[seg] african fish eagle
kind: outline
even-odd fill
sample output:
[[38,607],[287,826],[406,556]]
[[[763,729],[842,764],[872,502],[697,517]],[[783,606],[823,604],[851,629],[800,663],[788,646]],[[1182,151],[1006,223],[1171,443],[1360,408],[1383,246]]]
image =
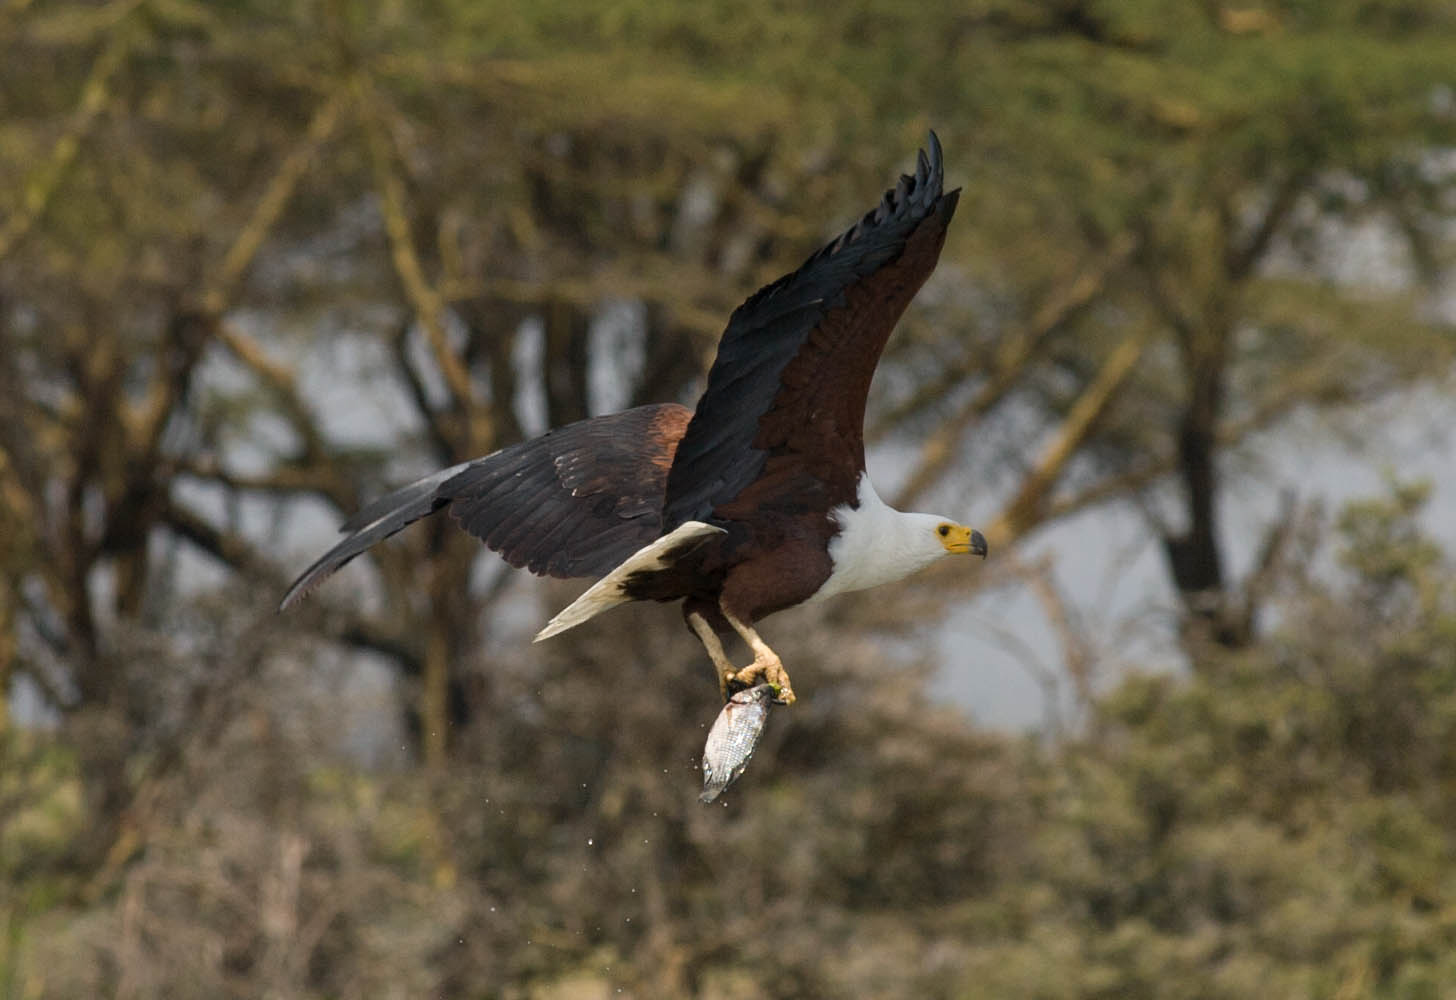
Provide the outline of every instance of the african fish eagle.
[[[601,578],[538,633],[539,642],[616,605],[635,600],[682,601],[683,615],[714,663],[723,695],[767,680],[786,704],[796,699],[781,661],[753,626],[770,613],[837,594],[896,581],[951,554],[988,552],[982,533],[942,516],[896,511],[879,498],[865,471],[863,420],[870,380],[892,329],[937,262],[960,190],[943,193],[942,149],[933,131],[912,176],[903,176],[872,211],[792,272],[755,293],[732,314],[695,410],[670,402],[587,419],[428,476],[376,500],[341,525],[346,537],[302,573],[279,605],[288,608],[351,559],[409,524],[446,507],[461,526],[517,567],[547,576]],[[754,660],[740,670],[726,655],[722,641],[735,633],[748,645]]]

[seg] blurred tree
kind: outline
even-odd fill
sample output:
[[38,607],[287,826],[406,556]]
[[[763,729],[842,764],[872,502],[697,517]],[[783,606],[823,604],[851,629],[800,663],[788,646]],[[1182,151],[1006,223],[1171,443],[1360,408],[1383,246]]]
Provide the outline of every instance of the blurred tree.
[[[1456,984],[1451,911],[1451,760],[1456,682],[1450,561],[1418,527],[1424,490],[1402,483],[1384,498],[1353,505],[1338,520],[1346,575],[1331,583],[1297,571],[1280,579],[1279,628],[1263,644],[1240,651],[1211,650],[1210,669],[1186,684],[1170,678],[1132,679],[1099,706],[1092,739],[1068,745],[1050,761],[1037,802],[1035,859],[1012,891],[968,910],[983,929],[1018,913],[1030,932],[1008,949],[989,947],[965,995],[1235,997],[1265,992],[1282,996],[1414,997],[1447,995]],[[1310,565],[1314,534],[1302,529],[1295,544]],[[1037,969],[1048,948],[1065,960],[1055,973]]]
[[[260,661],[259,683],[232,687],[160,797],[147,851],[126,868],[114,899],[7,911],[0,975],[26,997],[441,995],[561,999],[586,996],[1043,998],[1120,997],[1437,997],[1456,986],[1451,748],[1456,745],[1456,573],[1418,525],[1421,491],[1403,485],[1339,518],[1343,570],[1332,581],[1286,570],[1274,591],[1280,627],[1254,648],[1209,651],[1218,664],[1189,678],[1131,678],[1097,704],[1087,736],[1058,745],[975,733],[959,714],[929,705],[912,670],[897,687],[867,680],[884,672],[877,645],[850,639],[816,699],[774,718],[750,773],[722,809],[698,806],[690,784],[702,731],[680,723],[713,698],[672,683],[694,640],[674,632],[632,626],[547,658],[544,676],[507,673],[500,681],[507,704],[540,704],[468,729],[466,756],[436,789],[413,773],[366,775],[318,765],[326,749],[319,727],[292,725],[275,692],[299,666],[266,645],[231,654]],[[0,770],[0,807],[27,783],[27,807],[0,820],[0,878],[40,898],[38,862],[85,823],[64,753],[26,762],[12,752]],[[601,667],[640,662],[643,684],[671,697],[631,698]],[[1323,523],[1306,522],[1292,542],[1308,567],[1330,547]],[[806,629],[785,647],[806,657],[818,639]]]
[[[969,185],[964,255],[1000,301],[992,336],[933,353],[919,391],[887,411],[893,420],[924,410],[922,458],[900,497],[906,502],[927,491],[972,429],[986,433],[988,415],[1015,396],[1046,414],[1013,445],[1035,455],[1005,488],[1014,497],[997,527],[1013,538],[1055,515],[1094,500],[1137,498],[1164,544],[1170,576],[1185,605],[1190,653],[1197,664],[1204,641],[1240,647],[1252,640],[1265,579],[1287,533],[1287,518],[1271,525],[1251,579],[1229,580],[1219,509],[1231,449],[1296,409],[1363,402],[1451,364],[1449,324],[1433,323],[1416,290],[1423,278],[1449,274],[1450,245],[1439,236],[1449,215],[1453,173],[1446,155],[1456,123],[1449,74],[1456,28],[1449,4],[1263,4],[1253,7],[1165,2],[1113,4],[1057,2],[981,10],[927,28],[915,51],[945,51],[946,59],[916,60],[907,89],[937,95],[955,122],[970,121],[978,159]],[[1375,240],[1379,256],[1363,257],[1350,243]],[[992,432],[998,455],[1006,450],[1005,432]],[[1077,461],[1053,463],[1072,447]]]

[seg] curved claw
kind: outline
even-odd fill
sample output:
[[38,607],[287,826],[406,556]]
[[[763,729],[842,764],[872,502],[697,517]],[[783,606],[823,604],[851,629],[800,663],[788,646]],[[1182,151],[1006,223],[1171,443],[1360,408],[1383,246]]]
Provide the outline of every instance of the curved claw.
[[769,682],[775,693],[774,703],[787,706],[794,704],[797,699],[786,674],[780,666],[779,673],[779,681],[770,680]]
[[762,680],[773,688],[776,704],[787,705],[795,704],[796,698],[787,674],[779,660],[776,657],[757,659],[736,673],[729,681],[729,687],[735,690],[753,687]]
[[752,687],[761,677],[774,687],[777,696],[775,700],[778,704],[790,705],[797,701],[788,677],[778,655],[768,646],[751,626],[740,620],[727,608],[720,604],[720,609],[729,625],[735,630],[755,654],[753,662],[736,673],[730,680],[730,684],[741,684],[745,687]]

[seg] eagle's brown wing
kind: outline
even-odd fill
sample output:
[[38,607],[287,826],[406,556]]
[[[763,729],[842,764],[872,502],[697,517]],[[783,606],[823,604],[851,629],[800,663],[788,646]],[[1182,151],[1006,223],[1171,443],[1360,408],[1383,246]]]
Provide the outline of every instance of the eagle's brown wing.
[[514,566],[555,577],[599,577],[660,534],[662,504],[668,470],[691,413],[678,404],[658,404],[580,421],[414,482],[367,505],[339,528],[348,535],[305,571],[286,593],[279,608],[290,607],[358,554],[414,522],[445,507],[462,526]]

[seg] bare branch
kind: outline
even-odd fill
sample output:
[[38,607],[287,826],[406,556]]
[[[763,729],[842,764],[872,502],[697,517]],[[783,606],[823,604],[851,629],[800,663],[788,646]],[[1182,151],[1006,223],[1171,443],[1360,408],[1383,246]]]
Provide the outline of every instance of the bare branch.
[[407,321],[400,325],[391,342],[397,369],[404,377],[416,410],[427,427],[438,458],[446,464],[452,463],[456,457],[441,413],[429,403],[425,385],[410,359],[408,348],[411,323]]
[[[225,321],[219,324],[219,340],[240,360],[259,376],[278,398],[284,412],[302,438],[304,458],[308,460],[322,460],[330,451],[313,415],[299,393],[293,371],[272,360],[256,342],[234,324]],[[335,499],[351,505],[355,497],[336,495]]]
[[[236,326],[223,321],[236,287],[279,218],[318,149],[333,134],[346,98],[342,89],[326,99],[316,112],[302,138],[284,158],[225,255],[217,272],[197,298],[197,306],[175,319],[162,351],[180,351],[187,360],[183,364],[161,365],[141,414],[131,417],[135,435],[149,453],[153,452],[176,401],[181,397],[192,368],[200,356],[202,342],[216,337],[274,388],[288,387],[283,398],[291,396],[292,374],[269,360],[261,348]],[[194,337],[195,342],[181,342],[177,338]]]
[[[1313,388],[1338,367],[1340,359],[1333,353],[1321,358],[1301,375],[1282,381],[1274,391],[1252,407],[1242,419],[1221,424],[1216,433],[1216,441],[1222,449],[1235,446],[1253,434],[1265,429],[1310,398],[1305,390]],[[1103,503],[1143,490],[1174,471],[1178,457],[1171,453],[1150,457],[1136,467],[1100,480],[1076,493],[1049,501],[1043,511],[1042,523],[1049,523]]]
[[249,476],[230,472],[214,459],[205,457],[190,457],[179,462],[176,467],[176,473],[217,483],[231,490],[273,494],[292,494],[312,492],[336,502],[340,499],[337,478],[320,467],[287,464],[274,467],[268,474]]
[[1027,577],[1028,585],[1038,600],[1062,648],[1064,665],[1076,692],[1080,710],[1085,711],[1092,705],[1095,656],[1083,630],[1075,625],[1068,604],[1055,580],[1052,562],[1044,558]]
[[247,574],[273,575],[266,560],[243,537],[217,527],[204,517],[180,503],[170,502],[162,515],[161,522],[176,534],[234,570]]
[[335,131],[347,99],[347,93],[341,88],[330,95],[315,112],[303,136],[284,158],[256,205],[252,213],[224,257],[221,266],[201,298],[203,309],[219,316],[227,309],[236,286],[256,256],[264,241],[275,225],[318,151]]
[[[205,518],[182,505],[170,504],[164,515],[164,524],[177,535],[231,568],[269,580],[277,579],[276,570],[245,538],[218,528]],[[409,639],[353,613],[345,616],[328,615],[322,633],[342,642],[387,655],[398,660],[407,676],[418,675],[422,668],[421,653]]]
[[356,87],[363,115],[372,166],[396,276],[424,331],[433,356],[456,404],[464,415],[462,452],[475,454],[485,450],[494,438],[487,412],[476,405],[468,369],[448,343],[445,300],[429,282],[416,248],[407,212],[405,186],[389,148],[379,110],[379,100],[367,78],[362,75],[356,78]]
[[1242,246],[1230,246],[1225,259],[1225,270],[1230,280],[1237,282],[1246,279],[1262,257],[1276,233],[1288,217],[1309,179],[1308,173],[1301,170],[1293,173],[1278,186],[1272,199],[1259,221]]
[[1111,352],[1101,369],[1076,402],[1024,480],[1017,495],[993,522],[988,532],[992,544],[1004,543],[1019,536],[1044,519],[1048,494],[1067,463],[1086,439],[1096,422],[1114,399],[1118,390],[1133,370],[1151,338],[1151,330],[1144,329],[1129,336]]
[[294,376],[292,370],[269,357],[266,351],[251,337],[234,323],[222,322],[219,326],[218,339],[234,356],[248,367],[266,383],[275,389],[290,393],[294,390]]
[[[1070,321],[1105,289],[1108,277],[1128,259],[1137,243],[1129,234],[1122,234],[1092,268],[1083,272],[1040,306],[1029,324],[1007,336],[998,349],[992,373],[973,396],[923,443],[914,469],[894,501],[901,507],[911,507],[937,480],[968,427],[987,413],[1022,379],[1035,352],[1050,335]],[[971,373],[966,365],[941,376],[935,383],[877,422],[881,436],[928,401],[938,398]]]
[[1281,494],[1279,514],[1266,528],[1258,557],[1243,585],[1243,605],[1240,616],[1242,629],[1247,636],[1253,637],[1259,612],[1273,589],[1285,564],[1288,548],[1301,519],[1302,510],[1292,489],[1285,489]]

